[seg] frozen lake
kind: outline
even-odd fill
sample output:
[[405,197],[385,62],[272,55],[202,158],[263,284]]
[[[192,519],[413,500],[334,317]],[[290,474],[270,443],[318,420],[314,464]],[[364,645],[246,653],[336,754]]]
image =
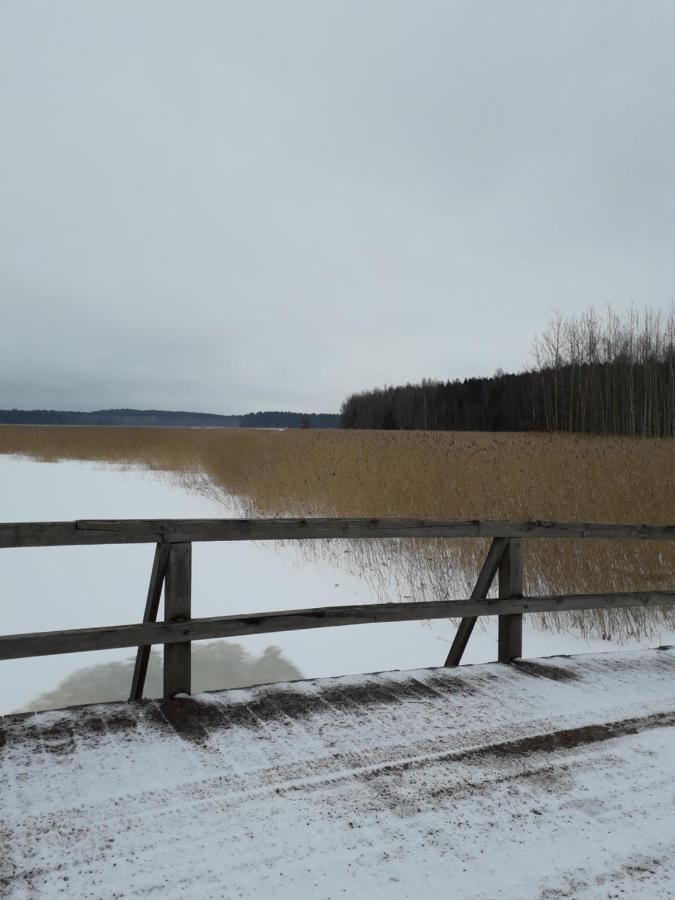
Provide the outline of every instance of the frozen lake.
[[[4,634],[129,623],[141,620],[155,545],[0,549],[1,630]],[[0,455],[0,521],[68,520],[86,518],[220,517],[237,514],[223,502],[184,487],[170,476],[139,469],[123,470],[116,467],[72,462],[44,463]],[[367,583],[327,561],[306,562],[292,548],[263,543],[232,542],[193,545],[193,615],[209,616],[372,601]],[[236,642],[257,656],[270,644],[277,645],[306,678],[442,665],[455,629],[448,621],[410,623],[389,623],[237,638]],[[0,715],[21,709],[38,695],[52,689],[67,675],[86,666],[134,655],[128,649],[0,662]],[[535,631],[525,618],[523,655],[531,657],[560,653],[610,650],[616,646],[609,642]],[[466,664],[496,659],[496,624],[493,620],[486,628],[475,631],[464,656]],[[670,631],[659,638],[629,644],[633,648],[673,642]]]

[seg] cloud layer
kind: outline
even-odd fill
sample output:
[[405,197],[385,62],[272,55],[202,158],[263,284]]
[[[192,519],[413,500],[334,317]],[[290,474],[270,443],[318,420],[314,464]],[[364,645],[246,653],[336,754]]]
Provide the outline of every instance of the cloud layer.
[[0,7],[0,406],[91,408],[120,405],[234,412],[257,408],[336,409],[348,392],[364,387],[427,377],[455,378],[528,364],[531,339],[555,305],[570,313],[593,303],[669,305],[675,290],[675,7],[672,2],[533,2],[311,2],[193,3],[6,0]]

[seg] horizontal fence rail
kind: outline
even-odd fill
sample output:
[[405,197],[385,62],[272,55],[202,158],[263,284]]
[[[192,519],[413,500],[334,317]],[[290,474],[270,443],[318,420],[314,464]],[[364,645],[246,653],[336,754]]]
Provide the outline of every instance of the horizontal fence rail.
[[[311,518],[307,519],[257,519],[83,520],[72,522],[0,523],[0,548],[43,547],[106,544],[156,543],[156,549],[142,623],[0,636],[0,660],[97,650],[138,647],[130,699],[141,700],[151,645],[164,645],[164,695],[168,697],[191,691],[191,641],[371,623],[462,618],[444,665],[458,666],[478,616],[498,616],[498,660],[507,663],[522,655],[522,616],[526,613],[675,605],[675,591],[656,591],[523,597],[522,538],[651,540],[675,540],[675,525],[656,525],[533,521]],[[203,618],[191,617],[192,541],[207,541],[426,538],[487,538],[493,538],[471,598],[464,600],[359,604]],[[494,579],[498,577],[498,599],[487,598]],[[156,622],[162,593],[164,597],[164,621]]]
[[252,520],[238,519],[98,520],[81,520],[70,522],[0,523],[0,548],[108,544],[221,541],[417,538],[463,538],[476,537],[675,540],[675,525],[660,525],[560,522],[554,521],[447,520],[355,518],[285,518]]
[[498,599],[479,602],[467,600],[384,603],[325,607],[230,616],[195,618],[186,621],[145,623],[6,636],[0,636],[0,659],[7,659],[181,642],[351,625],[484,616],[499,616],[527,613],[631,607],[647,607],[675,603],[675,591],[529,597],[520,599]]

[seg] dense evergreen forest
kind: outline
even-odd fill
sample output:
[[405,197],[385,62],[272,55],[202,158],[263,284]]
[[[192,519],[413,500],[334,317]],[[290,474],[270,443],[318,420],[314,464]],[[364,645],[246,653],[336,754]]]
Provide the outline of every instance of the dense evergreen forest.
[[342,426],[348,428],[524,431],[555,431],[675,437],[675,311],[666,314],[650,310],[639,312],[634,309],[622,317],[609,310],[604,317],[590,309],[577,318],[564,318],[556,312],[546,330],[534,340],[534,367],[519,374],[496,373],[493,377],[448,381],[430,381],[368,391],[350,396],[341,408]]
[[179,411],[119,409],[101,410],[90,412],[43,410],[6,410],[0,410],[0,424],[81,425],[205,427],[253,427],[286,428],[300,427],[337,428],[340,424],[340,417],[336,414],[309,414],[287,411],[271,411],[255,412],[239,415],[224,415]]

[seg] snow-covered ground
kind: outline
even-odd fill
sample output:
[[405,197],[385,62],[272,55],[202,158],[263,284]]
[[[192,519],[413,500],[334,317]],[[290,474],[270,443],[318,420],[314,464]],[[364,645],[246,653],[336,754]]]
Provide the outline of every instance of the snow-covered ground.
[[[0,550],[0,595],[2,599],[1,633],[13,633],[114,624],[141,620],[154,548],[147,545]],[[84,518],[218,517],[235,514],[220,502],[187,489],[168,476],[137,469],[129,470],[77,462],[42,463],[0,455],[0,521],[66,520]],[[230,544],[195,544],[193,548],[193,611],[198,616],[364,602],[372,599],[365,583],[327,561],[303,562],[293,552],[267,544],[238,542]],[[450,622],[380,624],[241,638],[236,640],[256,655],[271,643],[277,645],[307,678],[442,664],[454,632]],[[0,714],[18,710],[36,696],[54,688],[63,677],[83,667],[112,659],[129,658],[129,651],[124,650],[0,662]],[[611,643],[535,631],[526,619],[524,631],[524,655],[530,657],[561,653],[611,649]],[[496,659],[496,626],[493,620],[484,628],[475,629],[464,658],[468,664]],[[675,642],[675,635],[666,632],[657,639],[640,642],[644,646]]]
[[673,704],[675,650],[601,654],[504,666],[497,664],[324,680],[134,704],[111,704],[0,719],[0,894],[13,898],[250,898],[403,900],[429,897],[472,898],[671,898],[675,874],[675,708]]

